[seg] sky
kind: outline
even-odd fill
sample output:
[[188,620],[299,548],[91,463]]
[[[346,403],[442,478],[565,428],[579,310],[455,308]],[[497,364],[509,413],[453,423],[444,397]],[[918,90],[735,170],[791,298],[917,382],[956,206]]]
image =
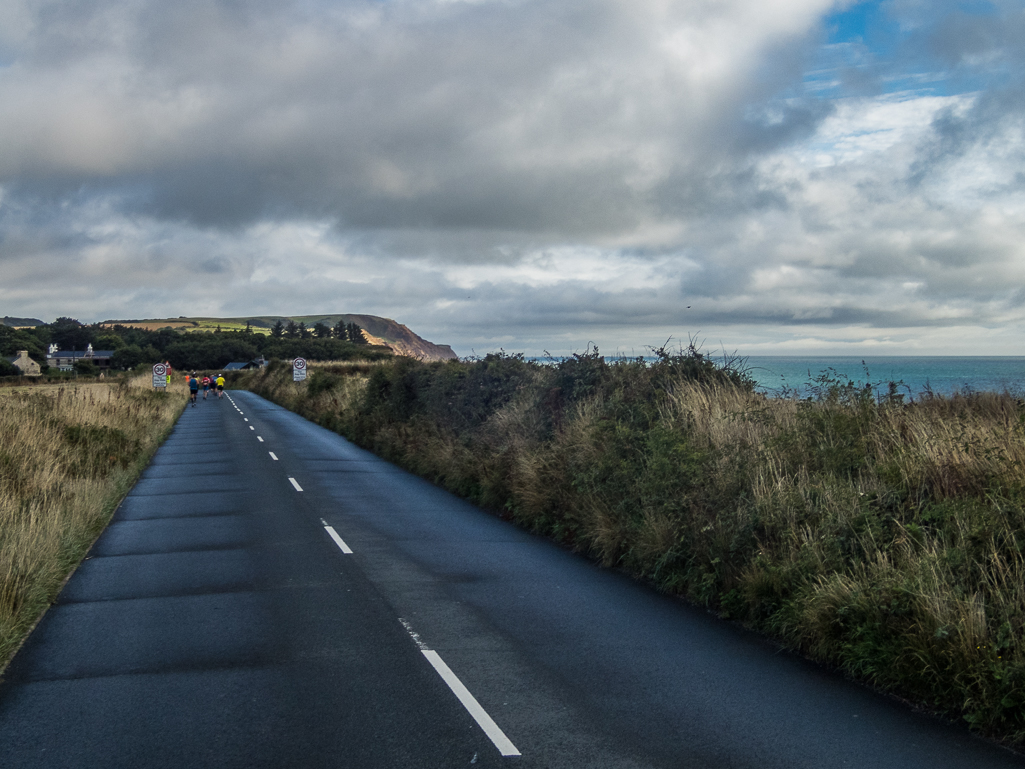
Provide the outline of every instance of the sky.
[[1017,0],[317,0],[0,0],[0,315],[90,321],[118,318],[366,313],[393,318],[464,356],[497,350],[562,356],[597,345],[603,353],[642,354],[669,341],[748,355],[1025,355],[1025,2]]

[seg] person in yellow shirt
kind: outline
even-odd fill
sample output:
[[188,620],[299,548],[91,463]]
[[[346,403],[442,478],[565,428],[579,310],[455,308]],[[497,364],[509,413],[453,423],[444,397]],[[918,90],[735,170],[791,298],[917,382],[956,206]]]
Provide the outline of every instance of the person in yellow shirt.
[[223,396],[223,392],[225,381],[223,375],[218,375],[216,379],[216,385],[218,394],[218,398],[221,398]]

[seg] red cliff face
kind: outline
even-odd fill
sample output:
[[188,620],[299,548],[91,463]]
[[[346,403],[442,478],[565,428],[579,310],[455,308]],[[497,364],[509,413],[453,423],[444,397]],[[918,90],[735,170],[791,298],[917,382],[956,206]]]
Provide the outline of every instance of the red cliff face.
[[367,315],[345,315],[346,322],[354,322],[363,329],[369,343],[374,344],[384,344],[392,348],[396,354],[427,360],[444,360],[458,358],[449,345],[439,345],[423,339],[404,325],[390,319]]

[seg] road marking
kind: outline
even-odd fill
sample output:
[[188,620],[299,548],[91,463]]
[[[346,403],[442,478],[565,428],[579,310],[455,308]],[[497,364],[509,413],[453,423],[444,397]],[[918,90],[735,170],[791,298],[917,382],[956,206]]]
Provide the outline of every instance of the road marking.
[[442,659],[438,653],[428,648],[419,635],[406,620],[399,618],[400,622],[417,645],[421,652],[493,743],[502,756],[521,756],[520,752]]
[[289,480],[296,490],[296,491],[301,492],[304,490],[302,488],[299,484],[293,477],[289,477]]
[[399,621],[409,634],[417,646],[422,651],[430,649],[425,642],[424,643],[418,633],[414,630],[409,622],[402,618],[399,618]]
[[255,431],[255,427],[254,426],[250,426],[250,430],[251,430]]
[[324,527],[335,543],[341,550],[345,554],[353,554],[353,552],[345,542],[340,537],[332,526],[324,524]]
[[249,421],[248,418],[244,418],[244,421],[247,422]]
[[275,461],[279,461],[277,456],[276,456],[274,452],[269,452],[270,457]]
[[264,442],[264,440],[261,436],[257,436],[258,441],[260,442]]

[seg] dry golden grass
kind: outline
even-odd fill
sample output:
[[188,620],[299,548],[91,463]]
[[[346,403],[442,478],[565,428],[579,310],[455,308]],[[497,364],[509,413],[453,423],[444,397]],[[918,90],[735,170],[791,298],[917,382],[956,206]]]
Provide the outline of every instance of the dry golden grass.
[[[733,502],[725,498],[717,520],[736,530],[755,529],[757,552],[718,591],[719,600],[731,590],[748,604],[734,613],[757,619],[757,602],[770,596],[781,608],[767,625],[780,637],[814,657],[837,664],[865,680],[963,717],[990,733],[1021,740],[1025,730],[1020,718],[1025,662],[1025,410],[1012,396],[988,393],[925,399],[909,404],[797,402],[681,385],[663,403],[661,418],[717,451],[751,497]],[[652,541],[656,534],[645,521],[639,541]]]
[[872,393],[839,383],[823,385],[818,400],[766,399],[730,377],[715,377],[683,360],[653,365],[606,365],[594,357],[580,356],[564,365],[544,368],[501,357],[444,366],[388,363],[350,375],[338,368],[296,387],[278,371],[252,375],[253,389],[443,485],[609,565],[624,569],[766,633],[793,648],[930,709],[963,719],[990,735],[1025,744],[1025,404],[1010,395],[987,393],[877,402]]
[[3,390],[0,396],[0,666],[4,665],[38,617],[54,598],[67,575],[78,564],[185,405],[185,385],[175,381],[166,395],[151,391],[149,377],[98,384],[38,386],[27,391]]

